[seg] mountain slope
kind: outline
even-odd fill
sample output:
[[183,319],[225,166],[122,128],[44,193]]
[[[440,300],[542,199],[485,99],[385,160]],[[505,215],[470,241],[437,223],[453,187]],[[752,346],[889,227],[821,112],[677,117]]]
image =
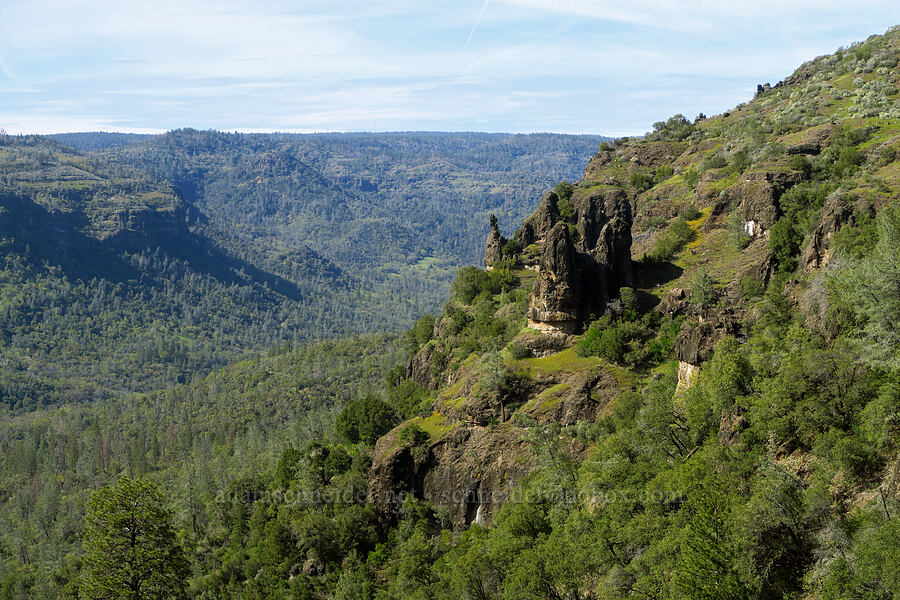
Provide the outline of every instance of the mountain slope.
[[[285,433],[260,451],[239,428],[205,429],[211,405],[220,419],[234,399],[246,395],[261,421],[292,407],[291,377],[304,389],[317,372],[315,350],[239,364],[133,410],[133,422],[160,427],[148,440],[130,439],[131,465],[159,465],[184,545],[192,551],[194,575],[185,590],[191,597],[517,599],[697,598],[890,599],[900,594],[900,336],[900,210],[898,196],[900,28],[802,66],[794,75],[726,114],[691,122],[676,114],[643,138],[618,140],[593,156],[580,182],[547,192],[510,241],[492,226],[485,254],[488,269],[459,269],[441,314],[423,316],[401,340],[409,359],[388,369],[397,347],[375,343],[366,363],[366,345],[324,351],[322,368],[334,361],[340,412],[314,442],[306,430]],[[5,445],[14,458],[4,472],[10,534],[0,548],[8,594],[54,597],[77,588],[83,567],[77,550],[64,559],[53,556],[51,539],[78,540],[78,530],[53,491],[69,468],[66,440],[37,413],[18,417]],[[201,479],[171,458],[160,462],[160,446],[175,449],[178,434],[162,431],[161,405],[206,418],[201,425],[181,428],[201,457],[225,455],[215,476]],[[96,478],[111,480],[132,470],[112,463]],[[248,472],[246,456],[254,451],[271,458]],[[44,449],[39,462],[33,439],[39,433]],[[296,415],[308,416],[302,391]],[[384,390],[375,384],[374,371],[383,371]],[[252,416],[241,412],[233,420],[252,424]]]
[[[0,235],[3,265],[0,296],[2,363],[1,403],[15,410],[165,387],[249,353],[294,342],[403,327],[439,300],[448,272],[471,258],[455,244],[426,246],[426,237],[459,226],[461,213],[502,204],[520,211],[527,193],[566,174],[599,138],[563,136],[393,135],[377,136],[245,136],[183,130],[162,136],[117,137],[99,133],[57,136],[99,150],[85,154],[45,138],[4,136],[0,141]],[[480,145],[504,146],[519,159],[462,162],[454,167],[447,160]],[[532,167],[532,157],[547,150],[541,173],[524,180],[516,171]],[[422,175],[432,162],[439,162],[454,175]],[[468,218],[461,239],[472,239],[476,225]],[[355,179],[346,174],[363,162],[372,165]],[[445,200],[459,192],[469,202],[460,206]],[[480,196],[496,188],[486,201]]]

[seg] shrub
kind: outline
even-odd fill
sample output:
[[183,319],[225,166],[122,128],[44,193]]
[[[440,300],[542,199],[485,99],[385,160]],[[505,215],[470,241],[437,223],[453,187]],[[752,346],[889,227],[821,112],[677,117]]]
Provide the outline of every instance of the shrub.
[[630,287],[623,287],[619,289],[619,294],[622,306],[623,314],[623,318],[628,321],[632,321],[638,318],[638,301],[635,289]]
[[629,184],[637,190],[639,191],[643,191],[653,186],[653,177],[640,171],[633,171],[629,178]]
[[689,225],[683,220],[678,220],[668,227],[657,240],[651,252],[647,257],[650,261],[657,262],[666,261],[679,251],[690,241],[694,238],[695,234]]
[[713,285],[713,280],[703,271],[699,271],[695,277],[691,285],[691,293],[689,298],[689,302],[694,305],[703,308],[708,308],[715,304],[717,296],[716,290]]
[[686,221],[692,221],[698,219],[701,215],[701,211],[693,204],[688,204],[681,209],[679,213],[679,219]]
[[791,272],[797,268],[797,261],[795,257],[799,251],[799,246],[802,239],[802,235],[797,230],[792,219],[785,217],[781,217],[773,226],[770,231],[769,245],[775,256],[780,271]]
[[788,166],[793,170],[804,172],[808,176],[812,172],[812,164],[808,158],[802,155],[793,155]]
[[518,243],[514,238],[507,240],[502,249],[502,255],[510,257],[518,255],[521,249]]
[[528,347],[518,342],[512,342],[509,347],[510,356],[515,360],[521,360],[527,358],[531,356],[531,352]]
[[701,171],[692,165],[685,170],[682,175],[685,182],[690,188],[694,188],[699,182],[701,175]]
[[738,174],[743,173],[752,163],[747,148],[743,148],[733,154],[731,164],[734,171]]
[[725,167],[727,164],[727,159],[720,154],[713,154],[704,158],[703,163],[703,169],[716,169]]
[[488,272],[473,266],[464,267],[458,271],[456,277],[451,285],[451,290],[454,298],[465,304],[471,303],[474,298],[484,290],[490,288],[490,275]]
[[751,242],[751,237],[747,234],[744,223],[738,211],[734,211],[729,217],[728,230],[729,235],[728,242],[731,247],[737,250],[742,250]]
[[581,356],[599,356],[611,362],[620,363],[624,357],[626,349],[626,341],[624,329],[616,326],[601,329],[592,325],[579,341],[576,352]]
[[564,180],[561,181],[555,186],[554,191],[557,196],[560,200],[565,199],[570,199],[573,194],[575,189],[574,185]]
[[417,424],[413,423],[403,428],[398,435],[398,439],[404,446],[411,447],[421,446],[425,444],[429,441],[430,437],[428,433],[423,428]]
[[660,182],[664,181],[668,179],[673,175],[674,171],[671,165],[662,165],[656,169],[655,177],[656,181]]
[[742,295],[745,298],[754,298],[762,296],[765,289],[763,283],[751,277],[742,277],[739,283],[739,287]]
[[682,114],[677,114],[664,121],[654,123],[654,131],[645,136],[648,141],[682,141],[692,134],[697,128]]
[[606,142],[601,142],[599,146],[598,151],[601,152],[606,152],[610,151],[610,145]]

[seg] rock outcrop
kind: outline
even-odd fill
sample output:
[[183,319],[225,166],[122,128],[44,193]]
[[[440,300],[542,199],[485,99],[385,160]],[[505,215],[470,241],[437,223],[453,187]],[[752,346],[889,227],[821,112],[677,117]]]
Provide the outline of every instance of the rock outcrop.
[[544,241],[538,280],[532,294],[528,316],[530,326],[537,329],[568,331],[574,330],[580,315],[580,307],[582,300],[577,273],[575,250],[566,223],[559,222],[552,228]]
[[804,271],[808,273],[825,265],[831,257],[830,242],[833,235],[845,225],[853,223],[853,207],[849,201],[841,195],[837,194],[828,198],[822,210],[822,217],[819,224],[810,237],[801,254],[800,265]]
[[[468,390],[444,390],[434,405],[443,417],[441,423],[448,429],[419,448],[408,447],[399,440],[399,433],[407,425],[400,425],[377,442],[369,483],[368,499],[377,506],[383,519],[389,522],[396,519],[406,494],[447,508],[450,524],[457,530],[474,523],[489,526],[497,510],[517,484],[534,466],[531,444],[528,439],[530,428],[506,412],[505,419],[478,394],[477,386],[471,385]],[[595,421],[602,416],[621,389],[614,372],[599,365],[578,371],[542,373],[533,378],[525,378],[511,386],[517,398],[507,397],[506,402],[518,404],[517,413],[536,424],[555,423],[564,428],[585,421]],[[568,440],[570,454],[583,457],[588,448],[576,438]],[[457,392],[464,395],[460,400],[452,396]]]
[[700,370],[700,365],[710,357],[716,344],[727,336],[736,334],[739,330],[737,316],[728,310],[724,310],[713,314],[701,315],[695,320],[689,320],[684,323],[675,341],[675,354],[679,362],[677,392],[690,387]]
[[551,191],[544,195],[535,213],[525,221],[516,236],[523,249],[537,243],[541,248],[538,282],[533,291],[528,315],[531,327],[546,332],[572,332],[580,321],[590,315],[604,313],[609,301],[617,296],[619,288],[630,284],[632,277],[631,252],[631,236],[632,218],[630,201],[623,190],[614,188],[583,194],[576,192],[570,200],[571,214],[565,222],[559,212],[559,197]]
[[503,249],[507,241],[501,234],[499,230],[498,221],[495,215],[490,214],[490,225],[491,229],[488,235],[485,248],[484,264],[488,270],[492,269],[494,265],[503,260]]
[[523,249],[530,245],[542,241],[546,235],[559,220],[559,213],[557,205],[558,201],[558,197],[554,192],[550,191],[543,195],[535,212],[523,222],[521,229],[517,233],[517,240]]

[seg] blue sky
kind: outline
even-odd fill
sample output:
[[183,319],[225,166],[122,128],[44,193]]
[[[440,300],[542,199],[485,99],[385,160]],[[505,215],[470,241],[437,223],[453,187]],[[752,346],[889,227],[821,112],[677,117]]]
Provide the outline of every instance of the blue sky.
[[652,123],[676,112],[716,114],[752,97],[756,83],[779,81],[804,61],[881,32],[900,21],[900,4],[892,1],[802,0],[711,1],[645,0],[392,0],[362,2],[339,0],[0,0],[0,127],[11,133],[101,130],[155,132],[184,126],[247,131],[382,131],[413,130],[544,131],[630,135],[645,132]]

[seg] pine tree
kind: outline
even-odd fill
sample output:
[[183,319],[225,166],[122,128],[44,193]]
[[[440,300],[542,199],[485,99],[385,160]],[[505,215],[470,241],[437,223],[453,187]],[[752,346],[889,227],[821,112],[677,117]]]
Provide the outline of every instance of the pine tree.
[[727,598],[735,600],[747,597],[747,592],[735,567],[738,550],[735,538],[732,511],[733,498],[723,482],[714,476],[698,489],[686,508],[689,512],[690,519],[685,531],[674,584],[680,593],[680,597],[693,600],[719,600]]
[[83,597],[95,600],[145,600],[179,598],[184,596],[184,583],[188,573],[188,564],[171,522],[171,514],[164,506],[163,497],[156,483],[146,479],[138,480],[122,478],[116,484],[106,486],[92,494],[86,516],[83,545],[85,550],[85,576],[82,591]]

